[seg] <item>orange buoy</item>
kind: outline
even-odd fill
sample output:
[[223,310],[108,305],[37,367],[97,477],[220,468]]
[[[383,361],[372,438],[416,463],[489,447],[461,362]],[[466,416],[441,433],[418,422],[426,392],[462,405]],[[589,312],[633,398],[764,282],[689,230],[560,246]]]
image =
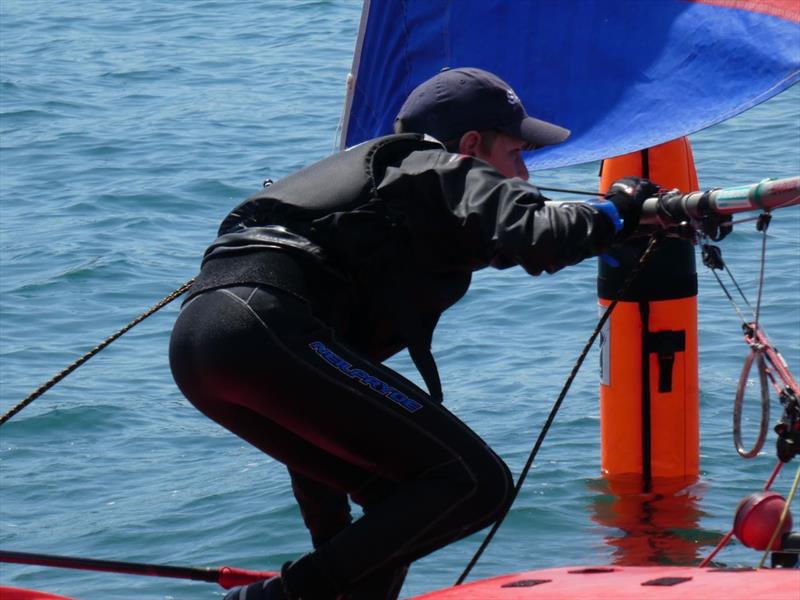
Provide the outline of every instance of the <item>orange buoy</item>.
[[[601,434],[601,469],[613,492],[619,495],[656,492],[669,493],[677,491],[696,481],[699,473],[697,342],[697,281],[693,246],[686,239],[666,238],[617,305],[601,336],[601,375],[600,398]],[[616,179],[626,176],[646,177],[662,186],[688,192],[699,188],[688,138],[681,138],[652,148],[603,161],[599,191],[605,192]],[[620,264],[616,268],[601,260],[598,277],[599,302],[602,311],[615,299],[630,270],[636,265],[647,243],[647,238],[636,238],[609,252]]]

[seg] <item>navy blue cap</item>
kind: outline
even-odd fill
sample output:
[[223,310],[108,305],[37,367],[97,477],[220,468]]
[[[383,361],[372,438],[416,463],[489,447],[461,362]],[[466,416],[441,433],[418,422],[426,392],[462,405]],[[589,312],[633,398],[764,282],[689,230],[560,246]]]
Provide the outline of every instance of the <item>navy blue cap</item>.
[[492,73],[476,68],[456,68],[442,71],[413,90],[401,108],[395,120],[395,130],[399,132],[428,134],[442,141],[454,140],[470,130],[484,131],[494,129],[526,141],[533,148],[564,142],[570,134],[569,130],[542,120],[530,117],[510,85]]

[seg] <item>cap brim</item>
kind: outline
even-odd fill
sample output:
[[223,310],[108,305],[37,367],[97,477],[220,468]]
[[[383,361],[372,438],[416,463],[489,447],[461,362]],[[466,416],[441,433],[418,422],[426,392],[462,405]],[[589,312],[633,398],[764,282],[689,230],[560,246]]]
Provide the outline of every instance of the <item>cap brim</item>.
[[571,134],[570,130],[564,128],[542,120],[527,116],[520,123],[519,132],[513,132],[521,139],[525,140],[531,145],[531,149],[539,147],[561,143],[567,139]]

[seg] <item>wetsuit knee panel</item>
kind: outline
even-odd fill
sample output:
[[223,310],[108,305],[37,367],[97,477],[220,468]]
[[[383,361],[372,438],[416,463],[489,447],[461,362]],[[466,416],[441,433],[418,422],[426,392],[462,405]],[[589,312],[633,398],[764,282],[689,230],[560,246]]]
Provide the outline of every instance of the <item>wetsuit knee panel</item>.
[[449,494],[458,497],[469,497],[469,502],[477,511],[493,512],[503,510],[509,501],[513,483],[510,472],[505,464],[498,457],[496,460],[469,463],[462,459],[452,461],[430,470],[423,477],[440,480],[447,489]]
[[472,514],[478,517],[472,528],[473,530],[477,530],[493,522],[508,509],[512,499],[514,485],[514,481],[508,468],[502,460],[490,451],[490,459],[469,465],[470,471],[475,479],[473,493],[469,500]]

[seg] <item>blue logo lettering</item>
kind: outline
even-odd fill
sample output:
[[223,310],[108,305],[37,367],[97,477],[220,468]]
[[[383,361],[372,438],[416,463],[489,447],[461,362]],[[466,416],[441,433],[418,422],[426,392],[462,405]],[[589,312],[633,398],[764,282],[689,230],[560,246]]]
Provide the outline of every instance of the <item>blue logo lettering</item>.
[[354,368],[351,364],[328,348],[325,344],[319,341],[314,341],[308,345],[325,361],[347,376],[374,390],[381,395],[388,398],[401,406],[409,412],[415,412],[424,407],[419,403],[372,375],[359,368]]

